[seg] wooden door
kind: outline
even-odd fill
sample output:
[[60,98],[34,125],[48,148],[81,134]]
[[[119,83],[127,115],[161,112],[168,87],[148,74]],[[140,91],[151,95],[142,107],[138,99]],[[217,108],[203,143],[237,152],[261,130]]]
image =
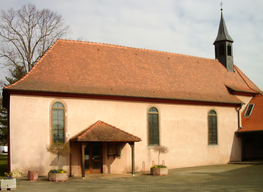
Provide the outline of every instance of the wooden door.
[[99,144],[89,144],[91,145],[86,145],[86,147],[84,149],[84,155],[85,173],[89,173],[92,174],[97,173],[101,173],[101,145]]

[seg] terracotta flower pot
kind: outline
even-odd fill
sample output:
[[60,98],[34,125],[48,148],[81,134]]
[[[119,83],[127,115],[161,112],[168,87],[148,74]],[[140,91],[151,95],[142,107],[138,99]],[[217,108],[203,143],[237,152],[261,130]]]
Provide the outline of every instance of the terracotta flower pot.
[[28,180],[33,181],[37,181],[38,179],[38,171],[28,171]]
[[68,180],[68,174],[66,173],[48,173],[48,177],[49,181],[58,182],[63,182]]

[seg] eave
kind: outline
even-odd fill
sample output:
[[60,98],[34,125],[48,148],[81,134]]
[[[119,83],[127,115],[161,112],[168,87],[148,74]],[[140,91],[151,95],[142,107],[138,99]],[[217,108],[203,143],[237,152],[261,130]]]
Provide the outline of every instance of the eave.
[[58,92],[52,92],[38,91],[16,90],[9,89],[5,89],[3,90],[4,100],[4,106],[8,107],[9,103],[9,97],[11,94],[14,95],[26,95],[37,96],[54,97],[75,98],[87,99],[106,100],[110,100],[138,102],[159,103],[172,104],[191,105],[212,106],[217,106],[236,107],[241,107],[239,106],[243,104],[242,103],[241,101],[236,103],[230,102],[219,102],[207,101],[193,100],[173,99],[161,98],[139,97],[130,96],[108,95],[86,94],[62,92],[64,93]]

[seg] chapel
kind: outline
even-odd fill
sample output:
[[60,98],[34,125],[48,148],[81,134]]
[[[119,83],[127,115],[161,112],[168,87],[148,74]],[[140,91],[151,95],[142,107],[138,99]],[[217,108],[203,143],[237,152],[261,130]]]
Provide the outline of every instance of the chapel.
[[[71,147],[71,153],[66,157],[61,158],[60,168],[65,169],[69,175],[85,177],[85,174],[102,173],[132,173],[149,171],[150,167],[158,163],[168,166],[169,169],[196,166],[222,164],[253,158],[258,158],[257,153],[262,151],[261,138],[249,133],[258,129],[262,131],[263,127],[258,128],[256,122],[253,129],[250,125],[253,114],[252,109],[256,109],[258,98],[262,98],[262,91],[238,68],[238,64],[234,64],[233,46],[234,40],[229,36],[222,10],[218,33],[214,41],[215,59],[211,59],[173,53],[128,47],[108,44],[58,39],[53,45],[36,64],[30,72],[19,81],[3,89],[4,106],[9,112],[9,146],[8,163],[9,170],[38,170],[40,175],[46,175],[50,169],[55,169],[57,165],[57,157],[47,152],[46,147],[55,142],[65,142]],[[160,162],[158,162],[158,155],[153,149],[157,146],[164,146],[168,147],[168,152],[160,155]],[[252,144],[255,138],[257,144]]]

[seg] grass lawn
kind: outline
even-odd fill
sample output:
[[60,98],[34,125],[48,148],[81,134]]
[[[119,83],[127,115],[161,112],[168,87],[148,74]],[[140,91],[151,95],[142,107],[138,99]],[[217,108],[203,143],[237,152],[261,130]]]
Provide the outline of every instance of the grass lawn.
[[4,175],[4,172],[7,172],[7,170],[8,156],[6,155],[1,155],[0,153],[0,177],[1,179]]

